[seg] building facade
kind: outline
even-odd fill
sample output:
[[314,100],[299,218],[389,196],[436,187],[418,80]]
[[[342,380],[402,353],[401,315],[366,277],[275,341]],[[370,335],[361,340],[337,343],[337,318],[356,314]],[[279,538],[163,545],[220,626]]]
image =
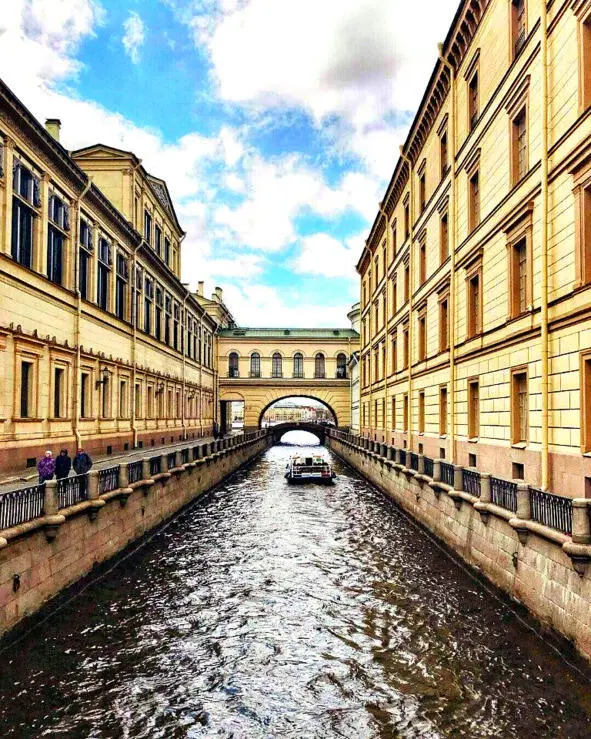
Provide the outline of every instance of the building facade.
[[219,323],[180,282],[180,246],[183,236],[165,182],[147,173],[136,155],[99,144],[71,154],[59,143],[59,121],[49,121],[44,129],[6,86],[0,82],[0,378],[0,470],[5,471],[33,465],[46,448],[83,446],[93,453],[108,453],[195,437],[211,431],[216,402],[215,335]]
[[587,0],[464,0],[458,9],[358,263],[361,280],[361,428],[364,435],[509,478],[520,478],[555,493],[591,497],[591,2]]

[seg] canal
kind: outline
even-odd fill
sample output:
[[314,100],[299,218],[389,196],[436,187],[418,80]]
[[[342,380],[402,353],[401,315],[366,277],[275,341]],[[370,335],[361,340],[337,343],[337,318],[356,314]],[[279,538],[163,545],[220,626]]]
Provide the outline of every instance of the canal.
[[507,607],[451,560],[380,493],[335,458],[336,485],[288,487],[283,478],[284,466],[294,447],[278,446],[187,510],[143,546],[23,638],[0,654],[0,737],[9,737],[246,737],[348,737],[588,737],[591,732],[591,691],[587,677],[566,663]]

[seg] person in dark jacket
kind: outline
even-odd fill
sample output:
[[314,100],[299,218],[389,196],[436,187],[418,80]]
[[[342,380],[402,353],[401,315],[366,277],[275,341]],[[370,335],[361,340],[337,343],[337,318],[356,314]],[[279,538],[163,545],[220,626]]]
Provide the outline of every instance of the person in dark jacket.
[[37,467],[39,474],[39,483],[41,484],[47,480],[53,479],[56,466],[51,451],[47,450],[44,457],[38,463]]
[[220,433],[220,429],[219,424],[215,421],[214,421],[212,426],[213,436],[216,441],[219,437]]
[[91,469],[92,465],[92,461],[89,455],[80,448],[79,448],[74,459],[73,464],[74,469],[77,475],[85,474]]
[[68,477],[72,466],[72,461],[68,453],[67,449],[62,449],[57,457],[55,461],[55,471],[56,479],[62,479]]

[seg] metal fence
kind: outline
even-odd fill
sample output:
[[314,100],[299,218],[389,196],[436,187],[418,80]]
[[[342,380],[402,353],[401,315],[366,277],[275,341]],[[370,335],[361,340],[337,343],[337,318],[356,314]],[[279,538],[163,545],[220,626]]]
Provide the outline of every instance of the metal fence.
[[510,481],[495,477],[491,477],[490,481],[491,487],[491,502],[497,505],[513,512],[517,512],[517,484]]
[[110,492],[119,488],[120,487],[119,482],[120,466],[119,465],[107,468],[98,470],[98,488],[100,494]]
[[35,518],[39,517],[43,514],[44,496],[45,484],[40,484],[5,493],[0,496],[0,529],[6,529]]
[[432,478],[433,478],[434,470],[433,459],[425,456],[424,459],[424,474]]
[[441,475],[441,481],[452,488],[454,484],[454,468],[453,464],[446,462],[442,461],[440,465]]
[[411,452],[409,456],[410,457],[409,462],[409,468],[415,471],[418,471],[418,454]]
[[567,534],[572,534],[572,499],[542,491],[538,489],[530,487],[530,493],[531,515],[533,520],[552,528]]
[[162,470],[162,458],[160,454],[149,459],[150,469],[150,475],[160,474]]
[[142,460],[132,462],[128,463],[128,482],[129,484],[137,482],[142,479]]
[[463,468],[463,487],[464,491],[474,496],[479,497],[481,496],[481,481],[479,471]]
[[88,477],[87,473],[68,477],[57,480],[57,488],[58,508],[63,508],[68,507],[87,499]]

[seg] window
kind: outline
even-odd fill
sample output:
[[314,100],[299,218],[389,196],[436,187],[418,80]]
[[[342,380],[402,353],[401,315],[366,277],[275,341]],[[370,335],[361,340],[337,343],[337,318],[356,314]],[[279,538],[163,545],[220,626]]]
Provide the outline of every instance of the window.
[[120,320],[125,320],[127,311],[127,292],[128,264],[125,254],[118,251],[116,261],[116,276],[115,299],[115,313]]
[[152,243],[152,217],[150,213],[145,209],[144,218],[144,238],[147,243],[150,244]]
[[525,106],[512,121],[512,156],[511,163],[513,184],[517,183],[527,174],[528,168],[528,152],[527,129],[527,117]]
[[526,28],[526,5],[525,0],[512,0],[511,17],[512,15],[512,29],[513,51],[514,56],[517,56],[525,43],[527,31]]
[[142,418],[141,397],[141,387],[139,383],[136,383],[134,393],[134,414],[136,418]]
[[376,382],[379,380],[379,347],[375,347],[373,354],[374,354],[373,361],[373,381]]
[[448,220],[448,216],[447,212],[441,216],[440,221],[440,262],[442,263],[446,261],[449,256],[449,239]]
[[393,255],[395,255],[397,250],[397,223],[398,222],[394,221],[391,228],[392,228],[391,237],[392,235],[392,243]]
[[156,285],[155,296],[154,330],[154,335],[156,339],[160,341],[162,337],[162,329],[161,327],[162,323],[163,301],[163,291],[161,287],[157,286]]
[[282,357],[280,353],[277,352],[272,355],[272,377],[277,378],[282,377]]
[[396,421],[397,423],[396,414],[396,396],[391,397],[391,422],[392,430],[396,429]]
[[468,99],[469,121],[469,131],[472,131],[477,122],[479,114],[479,77],[478,70],[473,72],[473,73],[468,84]]
[[407,324],[403,329],[403,369],[407,369],[409,364],[409,330]]
[[64,406],[65,406],[64,397],[65,392],[64,381],[65,373],[63,368],[55,368],[54,371],[53,396],[53,417],[57,419],[65,417]]
[[144,284],[144,332],[147,334],[151,334],[152,330],[152,310],[154,295],[154,281],[146,276]]
[[101,386],[101,417],[105,419],[110,417],[111,384],[110,378],[106,377],[103,382]]
[[480,224],[480,194],[479,171],[478,169],[469,177],[469,220],[469,230],[472,231]]
[[449,325],[448,302],[448,297],[446,296],[439,300],[439,352],[449,349]]
[[426,243],[424,239],[419,245],[419,279],[421,286],[426,280],[427,271],[426,262]]
[[111,250],[111,245],[106,239],[101,237],[99,240],[98,253],[97,276],[97,305],[104,310],[108,310],[109,296],[109,286],[110,268],[112,263]]
[[410,232],[410,214],[408,196],[404,206],[404,228],[405,240],[409,238]]
[[467,331],[468,338],[475,336],[481,332],[481,279],[480,272],[478,270],[468,278],[467,285]]
[[480,428],[479,386],[479,383],[477,379],[468,381],[468,437],[473,440],[479,436]]
[[386,322],[386,293],[385,289],[382,293],[381,302],[381,327],[385,327],[384,326]]
[[127,386],[127,380],[120,380],[119,395],[119,418],[128,418],[128,409]]
[[419,201],[420,213],[425,209],[426,201],[426,178],[425,171],[422,171],[419,176]]
[[171,336],[172,308],[172,300],[171,295],[167,293],[165,297],[165,323],[164,340],[167,345],[170,345]]
[[28,168],[19,163],[14,167],[13,180],[12,224],[11,245],[11,256],[18,263],[29,268],[33,268],[33,244],[35,224],[37,213],[35,209],[41,205],[39,181]]
[[444,130],[440,136],[440,174],[442,179],[444,178],[447,172],[448,168],[448,147],[447,130]]
[[296,352],[293,357],[293,378],[304,378],[304,370],[303,357],[302,353]]
[[581,359],[581,387],[582,391],[581,410],[581,453],[587,453],[591,452],[591,354],[584,354]]
[[424,361],[426,358],[426,310],[424,310],[419,314],[418,321],[418,357],[419,361]]
[[81,298],[88,299],[89,297],[90,272],[91,266],[91,256],[93,249],[92,229],[88,221],[81,219],[79,229],[79,240],[80,244],[79,253],[79,290]]
[[155,225],[154,232],[154,246],[156,254],[160,257],[162,256],[162,232],[161,228],[157,225]]
[[395,335],[391,340],[391,372],[396,374],[397,370],[397,339]]
[[167,265],[170,266],[170,241],[167,237],[164,240],[164,260]]
[[510,263],[509,267],[510,271],[510,278],[509,282],[510,294],[510,316],[515,317],[527,312],[529,305],[529,285],[527,249],[527,240],[524,236],[514,244],[510,246]]
[[425,392],[420,390],[418,397],[418,432],[423,435],[425,431]]
[[315,369],[314,378],[325,378],[325,358],[322,353],[318,353],[315,357]]
[[404,301],[408,303],[410,296],[410,270],[408,262],[404,267],[404,278],[403,282],[404,296]]
[[405,432],[409,430],[410,427],[408,393],[403,395],[403,429]]
[[48,220],[47,265],[47,273],[48,279],[57,284],[62,285],[63,273],[64,246],[66,237],[65,233],[69,228],[69,211],[63,200],[56,195],[51,195],[49,199],[48,210]]
[[382,341],[380,345],[380,379],[383,379],[386,375],[386,342]]
[[580,92],[579,91],[580,105],[580,113],[584,112],[591,104],[591,13],[589,13],[585,19],[579,24],[580,39],[579,40],[579,57],[580,55],[579,66]]
[[20,418],[30,418],[33,414],[33,362],[23,361],[21,362],[20,385]]
[[239,377],[239,355],[235,352],[230,352],[228,360],[228,377],[233,378]]
[[341,379],[345,379],[347,376],[347,356],[343,353],[338,353],[336,360],[336,378]]
[[447,387],[440,387],[439,394],[439,433],[441,437],[447,434],[448,397]]
[[178,351],[179,345],[179,330],[180,312],[180,308],[178,304],[174,302],[173,313],[173,334],[172,338],[173,342],[172,344],[174,349]]
[[90,390],[90,374],[87,372],[81,372],[80,397],[80,418],[86,418],[90,417],[91,413]]
[[526,370],[517,370],[512,372],[512,391],[511,395],[512,417],[512,444],[526,444],[528,440],[528,382]]

